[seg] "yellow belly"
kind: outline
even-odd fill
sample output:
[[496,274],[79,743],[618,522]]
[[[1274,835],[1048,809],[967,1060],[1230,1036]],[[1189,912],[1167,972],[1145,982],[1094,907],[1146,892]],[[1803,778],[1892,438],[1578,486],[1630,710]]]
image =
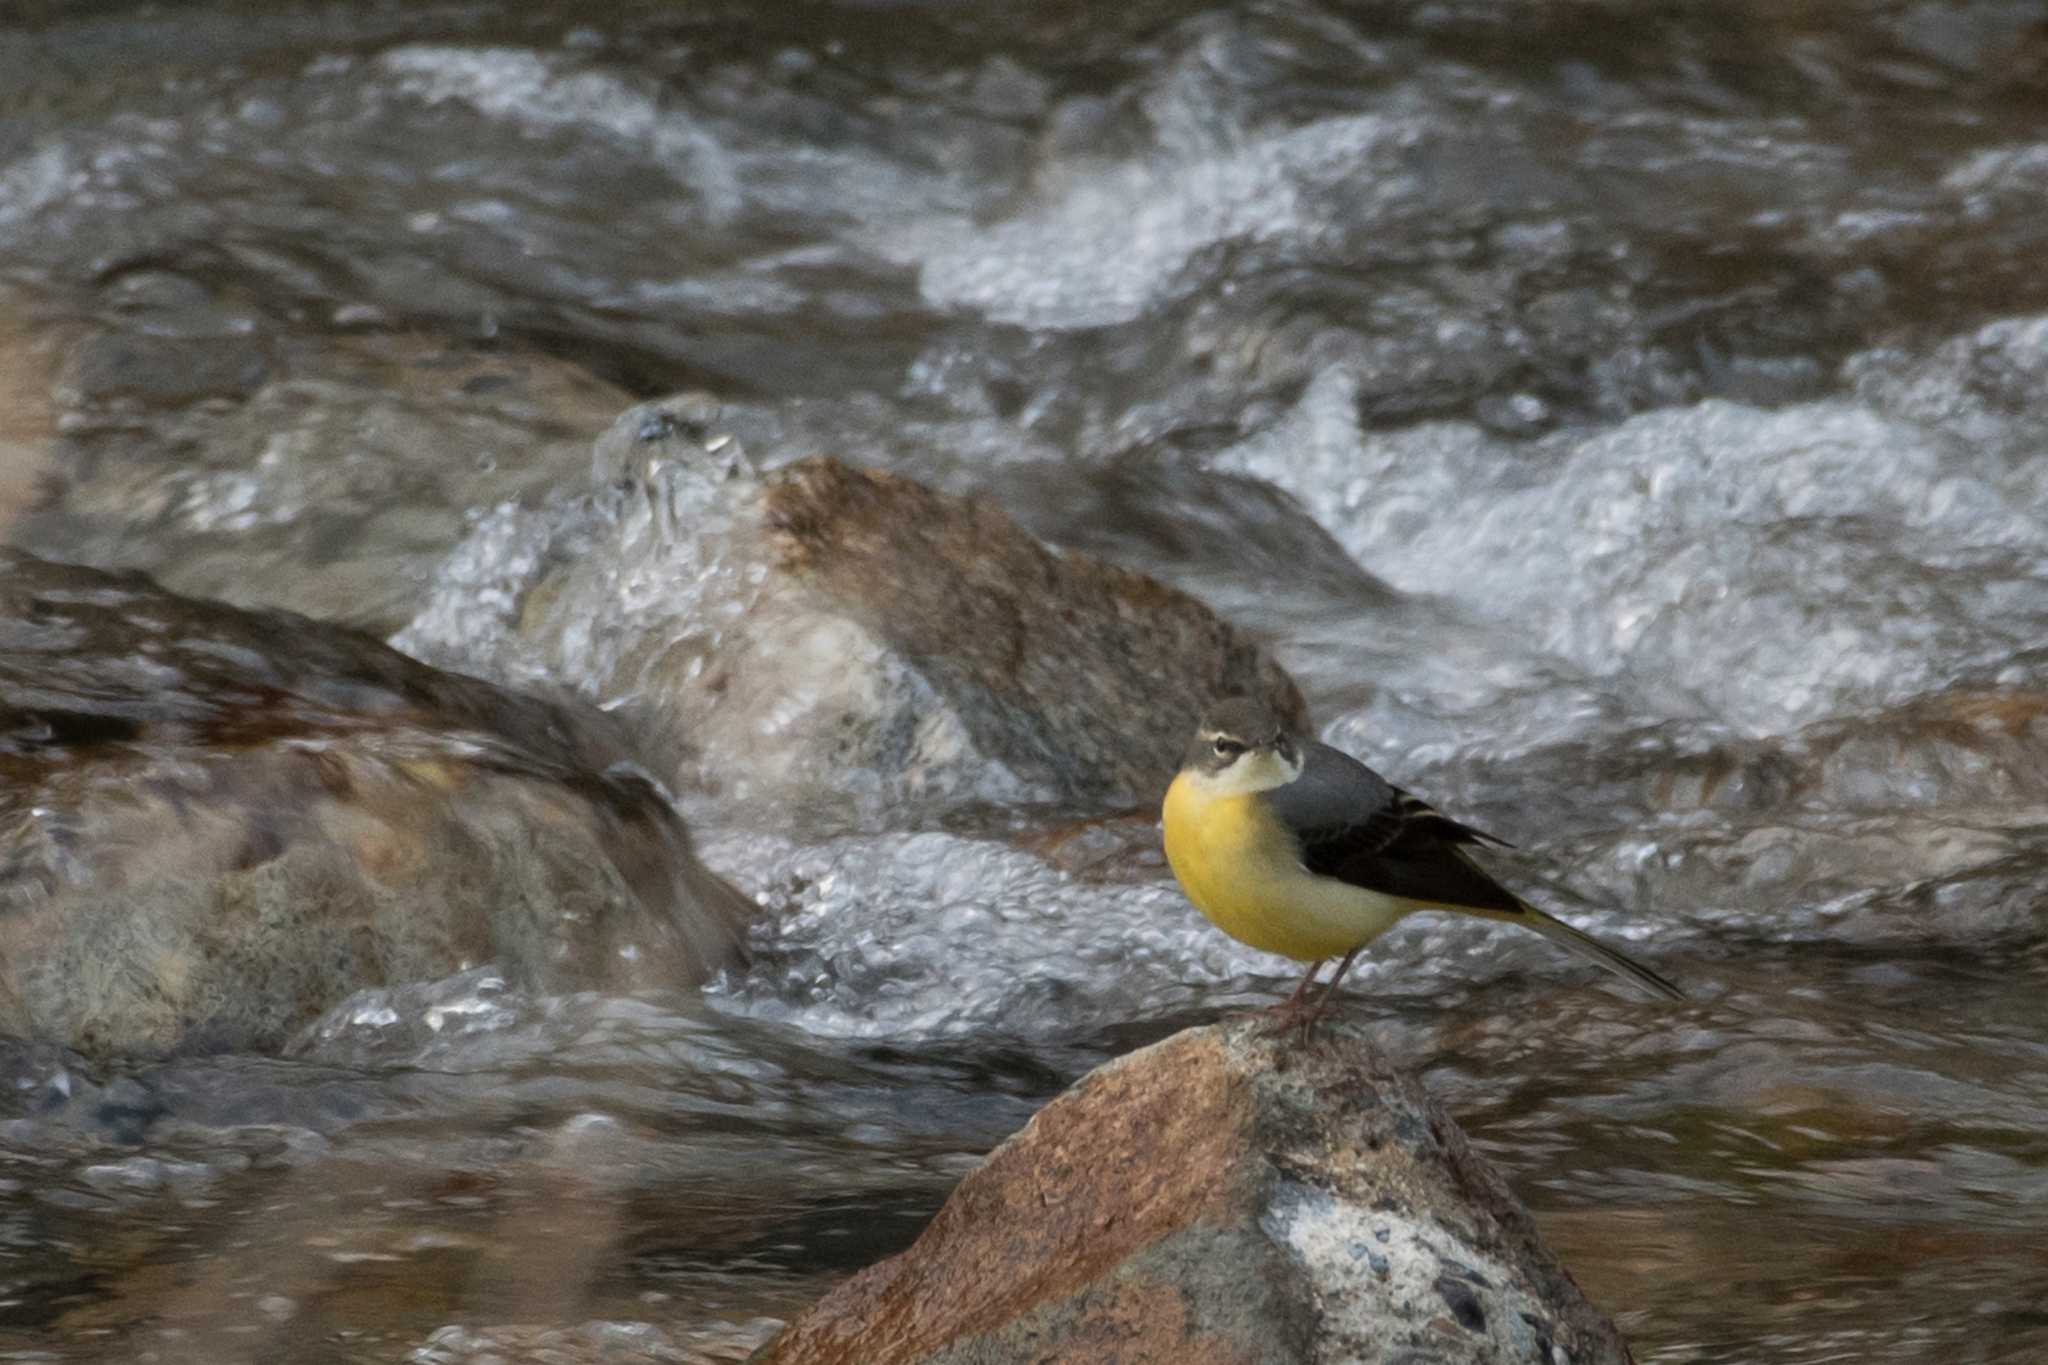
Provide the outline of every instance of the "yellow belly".
[[1309,874],[1296,859],[1293,840],[1266,812],[1255,795],[1212,795],[1203,793],[1185,773],[1170,786],[1163,812],[1166,856],[1176,877],[1195,907],[1227,934],[1253,947],[1306,962],[1342,955],[1378,936],[1404,914],[1421,906]]

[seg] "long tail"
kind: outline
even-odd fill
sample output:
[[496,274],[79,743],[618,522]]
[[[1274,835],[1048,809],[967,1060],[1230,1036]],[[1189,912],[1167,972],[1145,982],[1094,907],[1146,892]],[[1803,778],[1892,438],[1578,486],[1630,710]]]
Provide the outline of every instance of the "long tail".
[[1514,922],[1522,924],[1614,973],[1631,981],[1653,995],[1672,1000],[1683,1000],[1687,998],[1681,989],[1665,977],[1600,941],[1576,929],[1559,919],[1524,903],[1523,913],[1512,917]]

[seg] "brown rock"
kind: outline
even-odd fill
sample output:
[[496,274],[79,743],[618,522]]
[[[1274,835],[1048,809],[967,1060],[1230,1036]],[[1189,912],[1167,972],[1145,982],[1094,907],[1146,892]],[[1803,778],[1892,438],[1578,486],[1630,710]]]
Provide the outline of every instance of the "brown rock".
[[1080,820],[1071,820],[1020,833],[1012,842],[1068,875],[1083,881],[1135,883],[1170,876],[1160,838],[1158,811],[1138,808]]
[[[580,506],[489,519],[452,563],[436,600],[398,638],[401,647],[445,665],[510,678],[541,676],[569,683],[609,706],[630,701],[687,744],[673,772],[679,784],[782,803],[850,798],[878,818],[898,822],[927,803],[1065,801],[1099,808],[1157,804],[1201,708],[1222,694],[1255,693],[1298,721],[1304,704],[1288,675],[1250,638],[1188,595],[1096,558],[1047,548],[991,503],[942,494],[905,478],[810,458],[759,474],[706,424],[716,406],[685,398],[629,410],[598,444],[596,467],[624,477]],[[514,602],[493,624],[491,602]]]
[[906,478],[813,458],[774,471],[764,480],[768,518],[782,569],[813,587],[915,662],[941,693],[974,701],[964,712],[978,744],[1016,767],[1029,765],[1035,753],[1050,749],[1101,784],[1148,801],[1163,795],[1199,710],[1216,696],[1240,693],[1276,696],[1297,722],[1305,718],[1303,703],[1288,677],[1255,643],[1192,598],[1146,576],[1089,556],[1054,552],[1027,534],[1001,509],[984,501],[945,496]]
[[12,291],[0,289],[0,539],[11,536],[13,522],[30,504],[48,473],[55,436],[56,414],[50,399],[61,334],[51,329],[40,329],[23,316],[27,310]]
[[0,1032],[100,1052],[272,1047],[348,993],[497,963],[515,984],[556,991],[692,985],[736,957],[751,904],[696,861],[680,821],[652,785],[623,766],[632,754],[608,719],[425,667],[356,632],[281,613],[250,612],[173,595],[140,578],[58,565],[0,549]]
[[1440,1108],[1359,1037],[1337,1034],[1301,1051],[1258,1037],[1256,1023],[1192,1030],[1099,1069],[1052,1103],[963,1182],[911,1249],[852,1277],[757,1355],[758,1365],[1046,1362],[1279,1365],[1305,1361],[1620,1362],[1630,1359],[1621,1339],[1538,1241],[1530,1217]]

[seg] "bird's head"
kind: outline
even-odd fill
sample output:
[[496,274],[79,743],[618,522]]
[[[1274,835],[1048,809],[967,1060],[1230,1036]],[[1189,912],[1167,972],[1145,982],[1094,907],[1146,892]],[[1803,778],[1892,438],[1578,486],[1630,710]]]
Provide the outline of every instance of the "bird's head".
[[1303,746],[1277,711],[1256,699],[1238,697],[1216,703],[1204,715],[1184,757],[1182,770],[1215,795],[1235,795],[1268,790],[1291,783],[1301,773]]

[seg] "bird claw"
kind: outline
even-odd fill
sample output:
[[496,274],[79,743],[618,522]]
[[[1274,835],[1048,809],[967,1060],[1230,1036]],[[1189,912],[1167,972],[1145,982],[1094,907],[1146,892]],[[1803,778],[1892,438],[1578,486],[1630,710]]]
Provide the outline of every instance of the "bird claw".
[[1262,1012],[1263,1021],[1257,1030],[1258,1037],[1277,1039],[1295,1030],[1299,1030],[1299,1042],[1305,1045],[1311,1039],[1314,1028],[1322,1013],[1321,1002],[1314,1005],[1304,1005],[1292,999]]

